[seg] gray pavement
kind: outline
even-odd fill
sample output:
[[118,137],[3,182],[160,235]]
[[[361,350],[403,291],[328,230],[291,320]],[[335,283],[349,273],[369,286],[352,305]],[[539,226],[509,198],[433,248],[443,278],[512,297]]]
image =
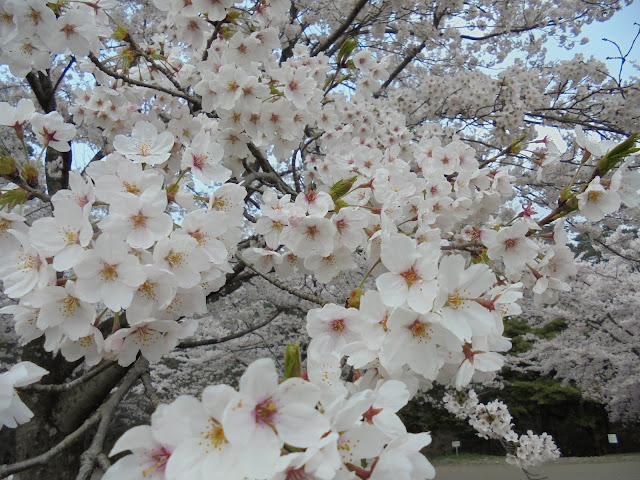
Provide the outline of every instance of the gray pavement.
[[[535,478],[545,478],[549,480],[640,480],[640,457],[632,459],[623,459],[615,462],[607,461],[600,463],[592,461],[585,463],[578,463],[568,459],[530,469],[530,472],[540,476]],[[436,471],[435,480],[528,480],[523,472],[515,467],[507,465],[489,464],[473,464],[469,465],[435,465]]]

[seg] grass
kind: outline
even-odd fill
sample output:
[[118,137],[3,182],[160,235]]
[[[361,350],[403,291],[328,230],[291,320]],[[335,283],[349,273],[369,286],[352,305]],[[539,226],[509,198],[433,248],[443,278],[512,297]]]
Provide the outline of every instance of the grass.
[[453,454],[444,455],[436,457],[432,459],[432,463],[445,463],[447,464],[478,462],[490,461],[504,458],[501,456],[495,456],[473,453],[461,453],[457,456],[454,452]]

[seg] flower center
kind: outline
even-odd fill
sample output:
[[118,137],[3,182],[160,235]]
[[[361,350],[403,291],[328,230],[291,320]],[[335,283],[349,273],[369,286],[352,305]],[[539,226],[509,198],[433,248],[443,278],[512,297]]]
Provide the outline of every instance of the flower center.
[[319,232],[319,230],[317,226],[316,225],[312,225],[307,227],[306,235],[313,240],[315,240],[315,238]]
[[404,279],[407,284],[408,287],[411,288],[411,286],[422,279],[418,272],[417,272],[413,266],[411,268],[404,272],[400,274]]
[[339,334],[343,333],[342,332],[345,328],[345,324],[344,319],[336,319],[331,321],[331,330]]
[[179,267],[182,265],[184,256],[182,253],[178,252],[171,251],[165,258],[168,263],[173,267]]
[[150,474],[155,473],[160,473],[164,472],[170,456],[171,456],[171,452],[169,451],[163,446],[163,447],[156,448],[146,453],[147,458],[150,463],[149,467],[142,471],[142,476],[145,477]]
[[140,192],[139,188],[134,184],[131,184],[127,182],[123,182],[123,186],[125,191],[136,195]]
[[426,332],[425,323],[421,322],[417,319],[414,322],[407,327],[410,330],[414,337],[424,337],[426,336]]
[[141,228],[145,228],[146,226],[147,221],[149,217],[145,216],[142,212],[142,210],[139,211],[139,212],[131,217],[130,218],[131,223],[134,229]]
[[62,315],[67,318],[74,316],[76,309],[79,304],[79,301],[76,297],[68,296],[63,300],[61,308],[59,306],[59,310]]
[[269,398],[256,405],[254,412],[254,416],[257,424],[266,425],[273,427],[278,411],[276,406],[272,399]]
[[144,297],[150,300],[155,300],[156,297],[155,292],[155,285],[153,284],[148,281],[146,281],[138,288],[138,292]]
[[[228,443],[224,433],[224,430],[220,422],[213,418],[209,418],[206,427],[200,433],[203,437],[205,444],[205,448],[211,448],[220,449],[221,445]],[[203,445],[203,441],[198,444]],[[208,449],[204,452],[209,453]]]
[[594,190],[588,192],[587,198],[589,202],[598,203],[599,199],[603,192]]
[[100,272],[100,276],[103,282],[107,282],[112,281],[119,276],[118,275],[116,270],[117,266],[108,264],[103,262],[103,267]]
[[504,244],[506,249],[515,248],[518,244],[518,238],[511,238],[506,240],[505,240]]

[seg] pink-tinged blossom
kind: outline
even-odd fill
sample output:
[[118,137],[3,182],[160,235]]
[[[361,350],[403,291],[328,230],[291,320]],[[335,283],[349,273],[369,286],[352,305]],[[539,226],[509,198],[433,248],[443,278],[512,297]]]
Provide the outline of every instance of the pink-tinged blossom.
[[426,313],[431,309],[437,293],[437,283],[434,279],[437,272],[437,262],[440,253],[438,249],[426,244],[416,246],[416,241],[405,235],[397,234],[382,243],[381,258],[383,265],[390,271],[379,276],[376,280],[376,285],[381,294],[384,304],[391,307],[401,306],[406,302],[415,312]]
[[34,113],[31,117],[32,128],[38,142],[42,143],[46,147],[50,147],[60,152],[66,152],[70,151],[69,141],[75,137],[76,131],[75,126],[65,123],[63,117],[57,112],[52,112],[45,115]]
[[240,394],[228,385],[208,386],[203,392],[201,402],[191,397],[181,396],[166,408],[162,416],[168,421],[163,430],[170,426],[181,424],[171,433],[180,440],[167,465],[166,474],[168,480],[181,480],[185,478],[199,479],[224,480],[242,479],[244,459],[246,449],[232,446],[226,438],[222,422],[224,411],[230,403],[238,401]]
[[[88,172],[95,181],[95,188],[96,196],[101,200],[109,204],[116,194],[128,193],[138,195],[154,186],[162,188],[164,180],[163,176],[157,169],[147,169],[143,170],[141,164],[133,162],[117,154],[111,154],[104,162],[94,163],[90,164],[87,168]],[[101,169],[97,168],[99,166],[106,167],[107,165],[112,166],[114,171],[110,171],[105,168]]]
[[132,453],[120,459],[111,466],[103,476],[103,480],[134,480],[142,478],[146,480],[167,480],[165,473],[168,462],[175,447],[174,444],[166,443],[156,435],[153,426],[141,425],[132,428],[123,434],[115,444],[109,454],[111,456],[127,451]]
[[390,331],[385,340],[380,353],[380,362],[388,371],[397,371],[405,364],[428,380],[434,380],[445,361],[449,353],[460,349],[460,343],[452,333],[441,325],[439,316],[435,314],[420,315],[410,310],[403,308],[396,308],[386,323]]
[[91,325],[88,334],[75,340],[69,338],[65,338],[60,347],[60,352],[67,361],[72,362],[84,357],[84,361],[87,366],[97,365],[103,358],[102,352],[103,336],[99,329]]
[[23,424],[27,422],[32,418],[34,414],[23,402],[20,398],[16,389],[39,381],[45,375],[49,373],[48,371],[31,362],[20,362],[12,367],[9,371],[0,374],[0,427],[5,426],[12,428],[16,428],[19,424]]
[[333,208],[333,201],[329,193],[310,190],[305,194],[298,195],[294,204],[297,209],[299,209],[302,215],[307,214],[313,217],[324,217],[329,210]]
[[523,221],[516,221],[512,226],[500,229],[499,233],[491,230],[485,231],[482,240],[484,244],[488,249],[487,254],[490,259],[495,260],[501,259],[504,263],[508,273],[513,274],[518,272],[524,267],[526,263],[534,259],[538,254],[538,247],[533,241],[526,237],[529,230],[528,225]]
[[97,239],[93,249],[87,251],[83,260],[74,267],[77,277],[77,292],[81,299],[90,302],[103,301],[106,306],[115,312],[130,306],[134,291],[147,279],[139,263],[138,258],[130,254],[125,243],[107,234],[102,234]]
[[200,132],[193,139],[189,147],[186,148],[182,158],[182,168],[190,168],[191,172],[197,180],[207,185],[213,182],[223,183],[229,179],[232,172],[220,163],[224,154],[224,150],[222,146],[211,139],[211,134],[208,132]]
[[486,334],[492,329],[493,319],[490,312],[476,301],[492,288],[496,280],[495,276],[487,266],[483,264],[472,265],[465,270],[465,258],[459,255],[450,255],[442,258],[439,268],[438,277],[439,288],[437,297],[434,303],[434,311],[438,311],[442,317],[442,325],[456,335],[460,341],[470,341],[472,335]]
[[160,269],[155,265],[144,265],[143,269],[146,275],[146,280],[138,288],[134,293],[131,304],[127,309],[127,317],[130,322],[134,322],[140,319],[151,317],[160,310],[166,309],[171,303],[176,295],[177,287],[175,276],[171,273],[165,270]]
[[357,268],[357,264],[353,258],[351,252],[345,247],[339,247],[333,252],[326,256],[314,255],[308,256],[304,261],[305,268],[312,271],[317,280],[323,283],[329,283],[340,274],[349,270],[353,270]]
[[47,217],[36,220],[29,232],[29,238],[32,244],[47,257],[53,257],[52,265],[58,271],[66,271],[83,259],[84,248],[88,246],[93,236],[93,229],[86,213],[83,209],[70,199],[62,198],[57,201],[54,211],[54,217]]
[[219,264],[223,263],[227,260],[229,253],[225,245],[221,239],[228,229],[227,221],[229,216],[223,212],[212,210],[207,211],[197,210],[186,214],[182,220],[181,229],[176,232],[182,232],[187,234],[198,242],[198,247],[205,252],[211,262],[215,264]]
[[138,121],[133,128],[131,137],[127,137],[123,135],[116,135],[113,142],[115,150],[130,160],[151,165],[156,165],[164,163],[169,157],[174,144],[174,137],[171,132],[165,131],[159,134],[156,128],[152,123],[145,121]]
[[617,192],[610,189],[608,190],[603,187],[600,181],[600,177],[595,177],[589,184],[585,191],[577,195],[578,203],[578,207],[581,215],[591,222],[596,222],[603,219],[605,215],[613,213],[619,209],[621,203],[621,199]]
[[[464,359],[459,366],[454,379],[454,386],[459,390],[469,384],[473,376],[476,371],[487,372],[491,372],[498,371],[504,365],[504,357],[498,353],[489,350],[490,346],[487,337],[474,337],[473,343],[465,343],[462,348]],[[511,343],[505,339],[501,349],[507,350],[511,347]]]
[[69,189],[62,189],[55,193],[51,199],[55,210],[59,204],[63,204],[65,200],[70,200],[83,209],[84,214],[88,217],[96,197],[95,190],[93,184],[90,180],[85,180],[78,171],[74,170],[69,172]]
[[25,298],[25,302],[38,309],[37,327],[43,331],[52,327],[58,327],[73,341],[89,334],[90,328],[96,317],[95,308],[90,304],[80,299],[74,281],[68,280],[64,287],[52,286],[42,288]]
[[171,320],[158,320],[150,318],[135,322],[130,328],[123,328],[110,335],[105,341],[105,348],[110,349],[115,346],[118,363],[122,366],[127,366],[134,362],[139,351],[148,361],[158,361],[161,357],[175,348],[179,340],[194,335],[198,323],[190,319],[179,322]]
[[209,205],[209,210],[220,211],[229,214],[228,221],[235,225],[242,223],[242,215],[244,208],[244,201],[247,194],[245,187],[236,184],[228,183],[217,188],[210,198]]
[[14,235],[20,242],[21,248],[0,257],[0,280],[2,280],[4,285],[4,293],[11,298],[18,298],[23,296],[37,288],[42,288],[49,284],[55,284],[55,272],[52,267],[48,264],[45,257],[30,244],[27,235],[16,230],[10,229],[7,231]]
[[122,193],[114,196],[110,201],[109,214],[99,222],[98,226],[105,232],[111,234],[115,237],[126,241],[131,247],[145,249],[149,248],[157,241],[168,236],[173,231],[173,220],[165,211],[167,204],[167,196],[165,191],[156,186],[152,186],[146,190],[139,196],[129,193]]
[[0,102],[0,125],[8,126],[14,129],[19,138],[23,138],[23,127],[24,125],[35,111],[35,107],[32,100],[24,98],[18,102],[17,107],[13,107],[9,104],[5,102]]
[[199,273],[208,269],[209,263],[207,256],[202,250],[197,249],[198,243],[195,238],[185,235],[172,235],[171,238],[163,238],[156,244],[153,254],[153,258],[156,265],[160,268],[170,272],[175,275],[178,286],[182,288],[190,288],[198,284],[201,278]]
[[305,258],[315,254],[324,257],[330,255],[333,250],[336,231],[334,224],[328,219],[319,217],[305,217],[295,226],[288,227],[283,233],[281,240],[296,255],[302,258]]
[[240,379],[240,399],[230,404],[224,412],[223,425],[226,436],[232,445],[252,452],[244,460],[247,476],[252,477],[267,478],[274,474],[282,446],[286,443],[295,447],[306,448],[315,445],[329,429],[328,420],[315,409],[319,396],[319,390],[315,385],[298,378],[290,378],[279,384],[274,362],[270,359],[261,359],[251,364]]
[[318,347],[328,352],[341,352],[342,348],[347,344],[360,339],[359,335],[354,328],[359,318],[358,311],[352,308],[349,309],[332,304],[328,304],[320,309],[311,309],[307,314],[307,331]]

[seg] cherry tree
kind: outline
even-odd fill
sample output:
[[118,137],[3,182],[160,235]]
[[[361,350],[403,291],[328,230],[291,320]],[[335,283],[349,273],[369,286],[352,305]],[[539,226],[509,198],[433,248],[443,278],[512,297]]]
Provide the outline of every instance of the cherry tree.
[[577,261],[577,275],[571,284],[572,288],[571,295],[561,296],[558,303],[543,310],[535,321],[540,322],[561,318],[565,320],[567,329],[551,340],[539,340],[530,351],[518,356],[511,364],[512,368],[535,371],[545,374],[552,374],[557,378],[575,383],[585,395],[606,405],[611,420],[615,422],[633,421],[638,418],[637,396],[639,387],[638,358],[640,354],[638,323],[636,319],[638,278],[637,229],[620,226],[604,237],[600,231],[586,230],[592,237],[590,243],[598,255]]
[[[546,58],[545,41],[552,38],[569,49],[585,24],[606,20],[624,5],[620,0],[597,6],[577,0],[521,2],[433,2],[346,0],[341,2],[197,0],[83,1],[1,0],[0,45],[7,88],[0,104],[2,192],[0,281],[11,304],[4,307],[23,348],[22,361],[0,376],[0,418],[4,427],[16,427],[17,461],[0,467],[0,477],[48,465],[48,477],[88,479],[98,469],[107,478],[212,478],[345,479],[434,478],[434,469],[420,450],[431,442],[429,433],[408,433],[396,414],[412,396],[438,382],[459,390],[502,367],[511,344],[504,334],[503,317],[522,313],[522,295],[530,291],[537,309],[568,290],[567,279],[577,271],[568,243],[569,228],[599,229],[594,226],[638,205],[637,148],[638,82],[610,75],[602,62],[577,56],[563,63]],[[222,344],[254,333],[293,312],[302,312],[305,333],[282,349],[264,341],[270,356],[246,363],[237,388],[222,383],[160,399],[158,382],[163,360],[179,349],[187,360],[200,347]],[[509,461],[524,467],[559,454],[547,435],[516,434],[501,404],[459,406],[485,436],[498,436],[510,449]],[[154,410],[146,425],[132,427],[108,447],[109,429],[140,382]],[[220,305],[235,294],[271,310],[258,320],[237,319],[231,333],[214,335]],[[565,153],[535,129],[542,125],[560,128],[570,146]],[[486,416],[499,414],[504,424],[487,431]],[[47,431],[42,450],[33,451],[33,437]],[[261,299],[247,293],[265,283]]]

